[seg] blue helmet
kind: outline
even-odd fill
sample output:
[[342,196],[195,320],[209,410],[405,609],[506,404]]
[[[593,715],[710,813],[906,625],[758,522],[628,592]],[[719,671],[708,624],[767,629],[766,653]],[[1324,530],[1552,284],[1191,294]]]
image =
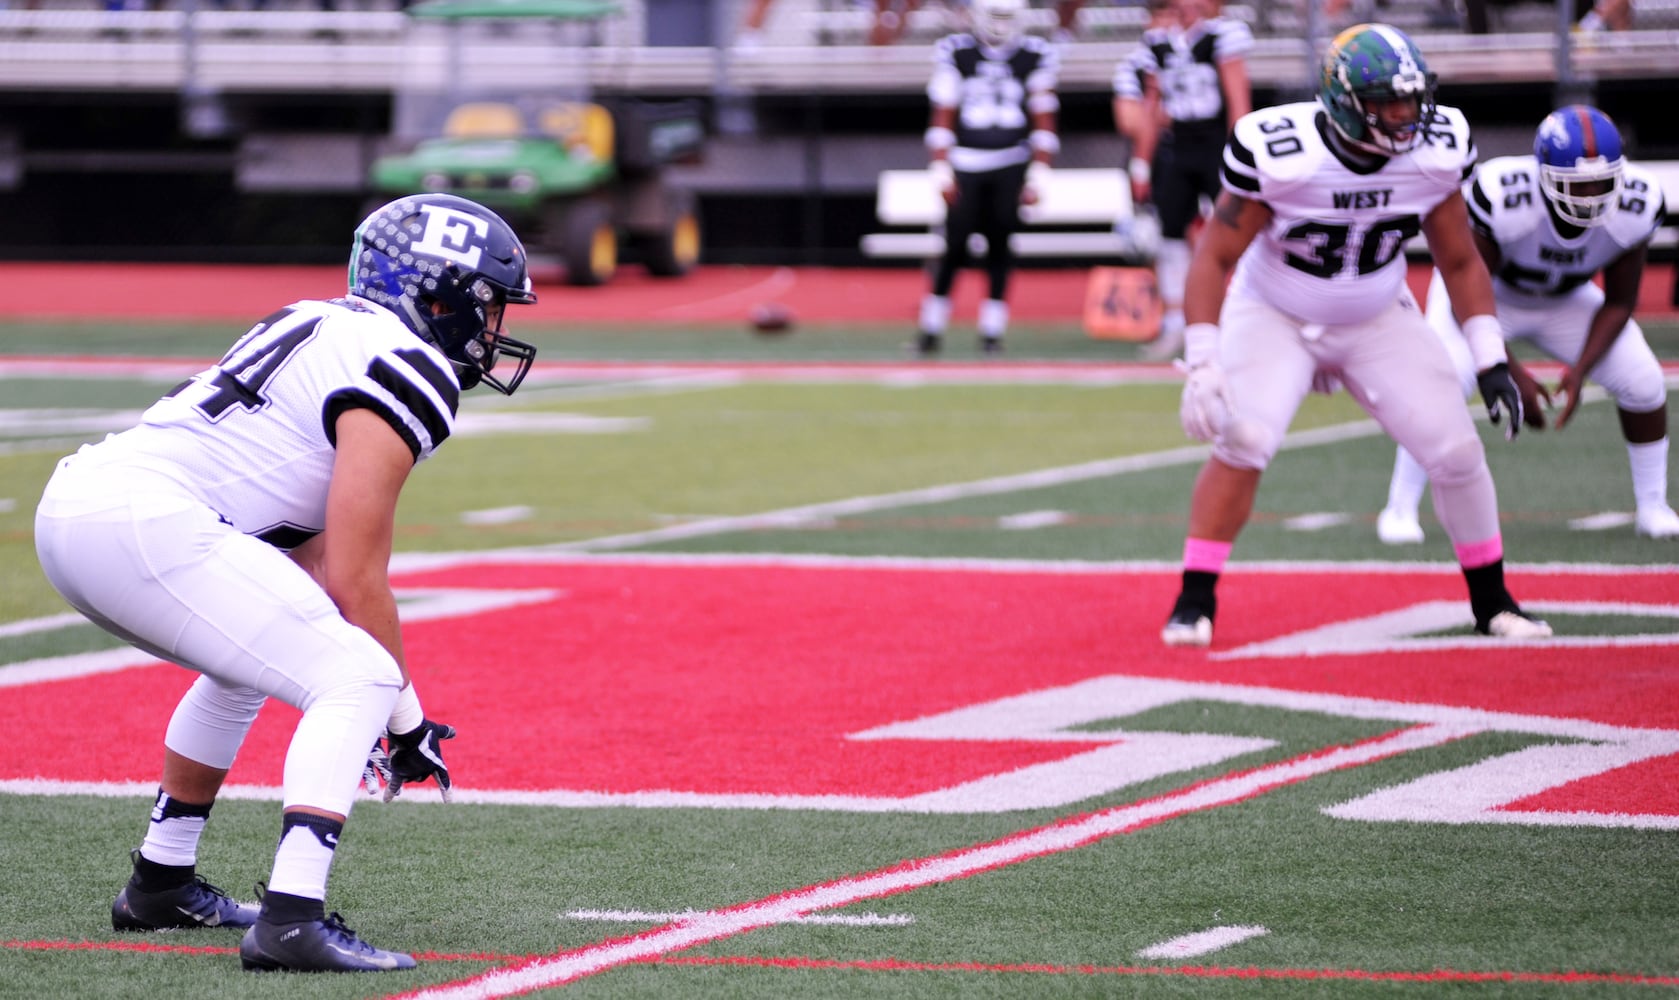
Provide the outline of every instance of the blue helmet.
[[1613,122],[1599,110],[1586,105],[1571,105],[1554,111],[1543,120],[1536,134],[1534,148],[1542,191],[1559,218],[1581,228],[1599,225],[1618,191],[1624,163],[1621,137]]
[[[1344,30],[1331,42],[1323,60],[1317,96],[1335,130],[1355,147],[1389,156],[1409,151],[1423,140],[1426,126],[1433,117],[1436,74],[1429,71],[1418,48],[1403,31],[1385,24],[1358,24]],[[1415,118],[1398,127],[1385,123],[1368,103],[1415,99],[1418,107]]]
[[[467,199],[436,193],[405,196],[376,209],[357,227],[349,270],[349,292],[389,308],[419,337],[439,348],[453,364],[463,390],[481,382],[504,394],[512,394],[527,374],[535,355],[535,347],[502,334],[499,317],[490,329],[492,306],[498,316],[506,305],[534,303],[525,250],[508,224],[492,211]],[[516,363],[515,369],[499,378],[489,373],[503,355]]]

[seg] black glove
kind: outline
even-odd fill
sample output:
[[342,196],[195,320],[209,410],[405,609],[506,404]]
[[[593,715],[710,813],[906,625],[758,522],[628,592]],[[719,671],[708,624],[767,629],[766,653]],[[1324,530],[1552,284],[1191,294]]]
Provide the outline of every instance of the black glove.
[[388,735],[390,777],[386,787],[384,798],[387,802],[399,794],[403,784],[422,782],[429,778],[435,778],[445,802],[452,801],[451,780],[442,756],[440,741],[455,738],[455,727],[425,719],[418,728],[408,733]]
[[1477,382],[1492,423],[1497,426],[1506,412],[1510,416],[1505,428],[1505,436],[1508,441],[1516,436],[1523,421],[1523,410],[1520,393],[1506,363],[1501,362],[1477,374]]

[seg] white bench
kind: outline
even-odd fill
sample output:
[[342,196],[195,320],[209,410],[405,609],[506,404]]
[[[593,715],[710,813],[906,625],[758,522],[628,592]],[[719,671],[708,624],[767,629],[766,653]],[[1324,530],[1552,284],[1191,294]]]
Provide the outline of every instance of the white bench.
[[[1038,204],[1021,208],[1023,228],[1011,237],[1011,247],[1019,257],[1119,257],[1126,249],[1112,230],[1115,220],[1130,217],[1132,206],[1129,183],[1122,171],[1117,167],[1054,169]],[[878,181],[876,211],[878,221],[887,226],[918,229],[913,232],[883,232],[866,234],[861,241],[862,254],[872,258],[937,257],[945,251],[942,230],[946,206],[925,169],[882,170]],[[977,234],[969,249],[982,254],[985,240]]]

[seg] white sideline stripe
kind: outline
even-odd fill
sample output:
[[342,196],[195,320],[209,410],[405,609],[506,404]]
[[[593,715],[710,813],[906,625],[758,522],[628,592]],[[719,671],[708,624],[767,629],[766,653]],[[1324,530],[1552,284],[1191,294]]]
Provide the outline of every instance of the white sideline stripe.
[[[575,920],[644,923],[669,923],[690,920],[702,915],[702,911],[688,910],[669,912],[653,912],[636,910],[596,909],[580,909],[566,912],[564,916]],[[796,924],[851,926],[905,926],[915,923],[915,917],[907,914],[871,914],[812,914],[793,917],[784,922]]]
[[[397,588],[396,595],[401,603],[400,613],[403,621],[417,621],[466,616],[509,607],[548,602],[566,593],[558,589],[485,590],[434,588]],[[0,689],[164,664],[158,657],[133,647],[125,646],[116,649],[0,664]],[[7,627],[23,632],[78,625],[86,621],[79,615],[56,615],[11,624]]]
[[[1169,467],[1203,460],[1211,453],[1208,446],[1198,445],[954,484],[946,484],[894,493],[855,497],[757,514],[715,518],[638,532],[533,548],[532,552],[592,551],[628,547],[785,525],[788,517],[840,517],[899,507],[921,505],[1048,487],[1137,471]],[[1382,433],[1374,421],[1362,420],[1288,435],[1282,448],[1298,448],[1356,439]]]
[[493,970],[467,979],[402,994],[409,1000],[485,1000],[553,987],[624,964],[654,958],[703,943],[731,937],[808,914],[967,877],[1047,855],[1073,850],[1154,822],[1238,802],[1310,777],[1367,763],[1413,750],[1440,745],[1463,736],[1465,731],[1445,726],[1414,727],[1365,743],[1301,757],[1219,779],[1142,802],[1119,806],[1020,832],[998,840],[931,857],[908,860],[874,872],[800,888],[731,907],[704,912],[633,937],[602,942],[507,969]]
[[1347,523],[1351,518],[1349,514],[1342,512],[1320,512],[1300,515],[1286,519],[1282,523],[1285,530],[1301,532],[1317,531]]
[[0,624],[0,638],[29,634],[34,632],[54,630],[83,623],[87,620],[77,613],[65,613],[32,619]]
[[1217,927],[1177,937],[1138,951],[1137,956],[1144,959],[1159,960],[1178,959],[1208,954],[1269,933],[1266,927],[1255,925],[1234,925]]

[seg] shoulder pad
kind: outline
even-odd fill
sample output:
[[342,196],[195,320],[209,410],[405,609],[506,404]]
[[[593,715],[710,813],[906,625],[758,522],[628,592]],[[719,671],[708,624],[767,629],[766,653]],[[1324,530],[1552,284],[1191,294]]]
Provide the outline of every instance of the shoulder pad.
[[1509,156],[1488,160],[1476,169],[1471,182],[1464,187],[1472,223],[1499,243],[1521,239],[1539,226],[1546,215],[1538,183],[1536,161],[1530,156]]
[[1431,176],[1448,177],[1455,183],[1460,183],[1467,179],[1475,164],[1478,155],[1467,120],[1459,109],[1437,104],[1434,116],[1425,127],[1426,140],[1408,154],[1422,172]]
[[1263,109],[1249,113],[1238,120],[1231,133],[1224,165],[1225,184],[1250,197],[1265,198],[1312,178],[1328,152],[1313,123],[1320,106],[1315,102],[1300,102]]
[[1214,31],[1216,35],[1215,58],[1220,61],[1244,56],[1254,48],[1254,39],[1251,31],[1246,23],[1233,18],[1220,16],[1214,20]]
[[1618,244],[1624,247],[1633,247],[1648,240],[1665,221],[1664,195],[1658,178],[1652,173],[1628,162],[1624,167],[1619,194],[1608,210],[1605,227]]

